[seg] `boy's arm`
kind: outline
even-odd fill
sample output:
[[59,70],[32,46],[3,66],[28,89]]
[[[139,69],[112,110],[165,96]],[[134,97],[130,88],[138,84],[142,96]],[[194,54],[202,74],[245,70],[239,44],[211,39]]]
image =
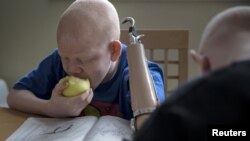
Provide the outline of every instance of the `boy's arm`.
[[33,113],[41,115],[47,115],[45,110],[50,110],[46,107],[47,105],[47,100],[41,99],[35,96],[31,91],[25,90],[18,90],[12,89],[9,93],[8,98],[7,96],[7,101],[10,108],[16,109],[21,111],[29,113]]
[[144,53],[144,48],[143,44],[139,43],[135,44],[133,44],[127,47],[128,64],[129,68],[129,78],[131,98],[131,103],[134,117],[131,122],[131,127],[135,129],[135,130],[141,126],[146,119],[155,109],[157,105],[159,105],[160,101],[164,101],[164,87],[162,70],[159,67],[159,66],[153,63],[147,62]]
[[[158,65],[154,64],[149,64],[148,67],[153,80],[154,86],[156,91],[156,95],[157,97],[158,103],[162,103],[165,99],[164,84],[164,77],[162,71]],[[136,123],[136,127],[139,129],[141,126],[151,114],[150,110],[148,113],[139,115],[138,117],[137,115]],[[152,105],[151,110],[152,111],[153,111],[155,107],[156,108],[157,105]],[[142,101],[140,102],[144,102],[146,101]]]
[[[153,75],[149,70],[146,61],[144,46],[141,42],[141,37],[145,36],[143,34],[139,35],[137,35],[135,27],[135,20],[131,17],[127,17],[123,19],[122,24],[127,23],[127,21],[130,25],[129,29],[129,33],[130,45],[128,45],[127,50],[127,54],[129,70],[130,87],[131,101],[132,108],[133,112],[132,126],[132,128],[136,129],[141,126],[149,115],[149,114],[153,112],[153,111],[159,103],[160,102],[159,98],[159,93],[157,93]],[[163,92],[164,94],[164,89]]]
[[18,90],[12,89],[9,94],[7,98],[8,104],[11,108],[19,110],[24,112],[36,114],[43,115],[51,117],[63,117],[76,116],[80,115],[81,111],[91,102],[93,95],[93,93],[91,89],[83,94],[78,96],[72,97],[64,97],[61,95],[62,91],[68,86],[61,83],[58,83],[53,90],[51,98],[48,100],[39,98],[35,96],[35,94],[28,90]]
[[10,92],[8,96],[8,103],[10,107],[21,111],[53,117],[59,117],[76,116],[80,114],[87,104],[91,101],[93,94],[92,90],[87,91],[85,94],[73,97],[65,97],[61,96],[62,91],[66,86],[58,81],[65,75],[62,67],[60,58],[56,49],[55,51],[43,60],[38,66],[38,67],[26,75],[15,84],[13,88]]

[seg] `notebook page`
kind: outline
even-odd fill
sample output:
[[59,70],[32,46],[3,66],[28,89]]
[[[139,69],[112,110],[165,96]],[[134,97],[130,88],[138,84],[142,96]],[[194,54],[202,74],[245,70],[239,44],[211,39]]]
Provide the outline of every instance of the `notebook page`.
[[85,117],[69,118],[32,118],[34,117],[28,118],[11,136],[6,140],[9,141],[70,141],[82,141],[83,139],[94,124],[96,122],[97,118],[93,116],[83,116]]
[[100,118],[99,119],[94,126],[90,131],[88,135],[86,136],[85,141],[122,141],[122,139],[131,139],[133,132],[130,127],[130,123],[129,121],[118,117],[112,116],[104,116]]

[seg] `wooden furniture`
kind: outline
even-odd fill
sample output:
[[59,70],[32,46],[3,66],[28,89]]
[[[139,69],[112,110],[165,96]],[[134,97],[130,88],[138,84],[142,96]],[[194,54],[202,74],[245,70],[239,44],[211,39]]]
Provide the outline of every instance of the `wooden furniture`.
[[[188,72],[188,31],[186,30],[137,30],[138,35],[139,34],[144,34],[145,36],[141,38],[142,43],[143,43],[146,50],[146,52],[145,53],[148,59],[157,63],[161,66],[164,72],[165,78],[165,92],[169,92],[174,89],[181,83],[185,82],[187,80]],[[129,45],[129,40],[128,31],[126,30],[122,30],[121,32],[121,36],[120,41],[125,44]]]
[[4,141],[5,140],[21,125],[28,117],[33,116],[37,116],[38,118],[38,115],[33,115],[17,111],[16,111],[12,109],[6,108],[0,108],[0,141]]

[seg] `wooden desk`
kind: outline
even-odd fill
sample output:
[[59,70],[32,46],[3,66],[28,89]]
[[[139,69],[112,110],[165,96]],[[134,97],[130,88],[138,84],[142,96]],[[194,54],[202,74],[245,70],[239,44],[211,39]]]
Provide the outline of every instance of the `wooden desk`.
[[5,140],[21,125],[27,118],[31,116],[31,114],[29,114],[17,111],[12,109],[6,108],[0,108],[0,141],[4,141]]

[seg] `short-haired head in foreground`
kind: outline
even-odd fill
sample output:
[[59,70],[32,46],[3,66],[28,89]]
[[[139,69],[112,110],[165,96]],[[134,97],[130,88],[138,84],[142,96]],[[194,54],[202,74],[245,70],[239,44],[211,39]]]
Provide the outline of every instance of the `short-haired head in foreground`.
[[200,65],[202,73],[212,70],[229,65],[233,62],[243,60],[250,59],[250,6],[237,6],[223,11],[215,16],[211,20],[206,27],[204,31],[202,36],[198,53],[196,53],[193,51],[191,52],[192,58]]

